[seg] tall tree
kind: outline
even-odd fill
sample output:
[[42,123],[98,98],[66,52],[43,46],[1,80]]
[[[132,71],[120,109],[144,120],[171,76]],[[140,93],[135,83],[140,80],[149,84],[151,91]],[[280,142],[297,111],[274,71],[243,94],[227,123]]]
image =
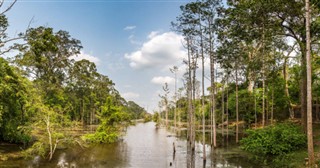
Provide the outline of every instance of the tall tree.
[[174,131],[176,132],[177,125],[176,127],[177,120],[176,122],[177,118],[176,120],[177,116],[176,118],[177,112],[177,76],[178,68],[177,66],[173,66],[173,68],[170,68],[170,70],[173,74],[174,73],[175,84],[174,89],[175,87],[174,92],[174,105],[175,103],[174,112]]
[[309,0],[305,0],[305,8],[306,12],[305,16],[306,20],[306,61],[307,81],[307,129],[308,145],[308,149],[309,167],[313,167],[315,163],[314,156],[313,140],[312,121],[312,90],[311,86],[312,84],[312,80],[311,67],[312,69],[311,62],[311,46],[310,27],[310,23],[311,19],[310,14],[310,4]]

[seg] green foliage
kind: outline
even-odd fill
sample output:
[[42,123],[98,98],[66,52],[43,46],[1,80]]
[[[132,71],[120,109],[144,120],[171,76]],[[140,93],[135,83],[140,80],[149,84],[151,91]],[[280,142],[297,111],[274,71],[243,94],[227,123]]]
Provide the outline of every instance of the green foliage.
[[[247,124],[250,124],[254,122],[255,120],[255,98],[256,100],[256,106],[257,114],[261,113],[260,102],[262,102],[262,98],[261,93],[262,95],[261,89],[257,89],[252,93],[248,92],[247,88],[242,90],[239,90],[238,94],[239,108],[239,118],[244,120]],[[236,112],[236,97],[235,93],[234,93],[229,96],[229,112],[230,118],[235,118]]]
[[27,107],[30,100],[30,94],[28,88],[30,85],[29,81],[21,76],[14,68],[9,65],[7,61],[0,57],[0,134],[0,140],[19,143],[23,142],[24,143],[28,142],[30,138],[27,134],[29,133],[28,130],[20,129],[19,131],[18,127],[24,125],[28,119],[29,111]]
[[144,118],[144,122],[148,122],[152,121],[152,115],[148,113],[145,113]]
[[160,117],[158,112],[155,112],[152,116],[152,121],[156,123],[160,122],[159,121],[159,119]]
[[117,141],[119,137],[119,133],[117,131],[114,127],[107,126],[105,127],[99,127],[99,129],[93,134],[89,134],[82,136],[82,138],[85,142],[92,143],[112,143]]
[[140,119],[145,117],[146,110],[142,107],[139,106],[139,105],[132,101],[128,101],[126,107],[127,112],[131,114],[129,115],[131,115],[133,119]]
[[101,112],[99,115],[99,119],[102,121],[94,134],[88,134],[83,136],[82,139],[87,142],[90,143],[111,143],[116,141],[119,137],[121,132],[122,126],[125,126],[123,122],[129,122],[130,120],[129,114],[123,111],[123,107],[116,104],[116,100],[113,97],[109,96],[101,108]]
[[31,158],[38,155],[44,158],[45,158],[46,155],[48,150],[47,146],[44,145],[43,142],[36,142],[31,146],[33,147],[31,147],[26,150],[22,152],[22,154],[24,157],[25,158]]
[[281,123],[274,125],[268,126],[264,128],[255,130],[247,130],[248,136],[244,138],[240,141],[242,149],[262,156],[274,156],[283,155],[301,148],[306,147],[307,140],[306,136],[302,131],[300,127],[292,123],[287,122],[285,123]]

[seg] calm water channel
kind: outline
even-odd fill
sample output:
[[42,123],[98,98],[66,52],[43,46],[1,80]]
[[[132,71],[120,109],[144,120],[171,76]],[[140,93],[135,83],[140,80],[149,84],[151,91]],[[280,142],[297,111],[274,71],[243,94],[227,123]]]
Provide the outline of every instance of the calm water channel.
[[[71,148],[64,150],[60,150],[55,153],[55,158],[50,162],[43,160],[39,157],[36,157],[31,161],[20,160],[0,162],[0,167],[46,167],[95,168],[180,168],[187,168],[187,150],[185,138],[180,138],[176,137],[170,132],[163,128],[156,129],[155,124],[156,123],[150,122],[148,123],[139,123],[134,126],[129,127],[123,141],[113,144],[103,144],[84,149],[78,148]],[[247,154],[242,152],[232,141],[234,142],[234,138],[230,135],[228,139],[229,142],[222,143],[221,133],[218,137],[219,141],[219,148],[211,151],[210,146],[207,146],[207,161],[204,166],[201,156],[202,156],[202,145],[198,142],[196,146],[195,168],[232,167],[254,168],[262,166],[249,160]],[[176,154],[173,156],[173,143],[176,143]]]

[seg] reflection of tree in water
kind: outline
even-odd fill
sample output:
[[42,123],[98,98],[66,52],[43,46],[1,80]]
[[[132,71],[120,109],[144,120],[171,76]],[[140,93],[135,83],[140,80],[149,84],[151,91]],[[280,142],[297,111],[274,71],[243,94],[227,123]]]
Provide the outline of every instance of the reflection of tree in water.
[[102,144],[96,145],[92,147],[84,149],[76,147],[76,148],[69,149],[58,156],[65,155],[64,157],[58,157],[59,159],[55,161],[56,165],[60,162],[61,165],[61,158],[65,161],[64,165],[70,166],[74,165],[76,167],[128,167],[128,159],[129,159],[127,150],[128,150],[127,144],[123,142],[117,142],[119,143],[109,144]]
[[187,143],[187,168],[195,168],[195,150],[192,150],[191,145],[190,143]]

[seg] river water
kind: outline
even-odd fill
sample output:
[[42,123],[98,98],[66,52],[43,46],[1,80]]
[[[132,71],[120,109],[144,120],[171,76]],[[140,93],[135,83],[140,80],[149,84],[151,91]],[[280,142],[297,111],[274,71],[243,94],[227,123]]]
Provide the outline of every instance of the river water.
[[[41,167],[50,167],[91,168],[175,168],[187,168],[187,143],[185,138],[178,138],[164,128],[157,129],[152,121],[147,123],[138,123],[134,126],[129,127],[126,134],[123,138],[123,141],[112,144],[101,144],[93,146],[89,148],[71,148],[57,151],[51,163],[38,157],[36,157],[31,161],[20,160],[0,162],[0,167],[28,167],[32,168]],[[207,161],[204,165],[202,158],[202,144],[199,142],[196,143],[195,166],[197,168],[228,167],[247,168],[261,167],[261,165],[254,163],[248,159],[248,155],[239,149],[232,141],[234,142],[233,136],[231,134],[227,140],[224,136],[224,144],[220,133],[218,139],[219,147],[212,151],[208,144],[206,149],[207,157]],[[173,143],[175,143],[176,149],[176,154],[173,153]],[[185,137],[183,131],[181,137]]]

